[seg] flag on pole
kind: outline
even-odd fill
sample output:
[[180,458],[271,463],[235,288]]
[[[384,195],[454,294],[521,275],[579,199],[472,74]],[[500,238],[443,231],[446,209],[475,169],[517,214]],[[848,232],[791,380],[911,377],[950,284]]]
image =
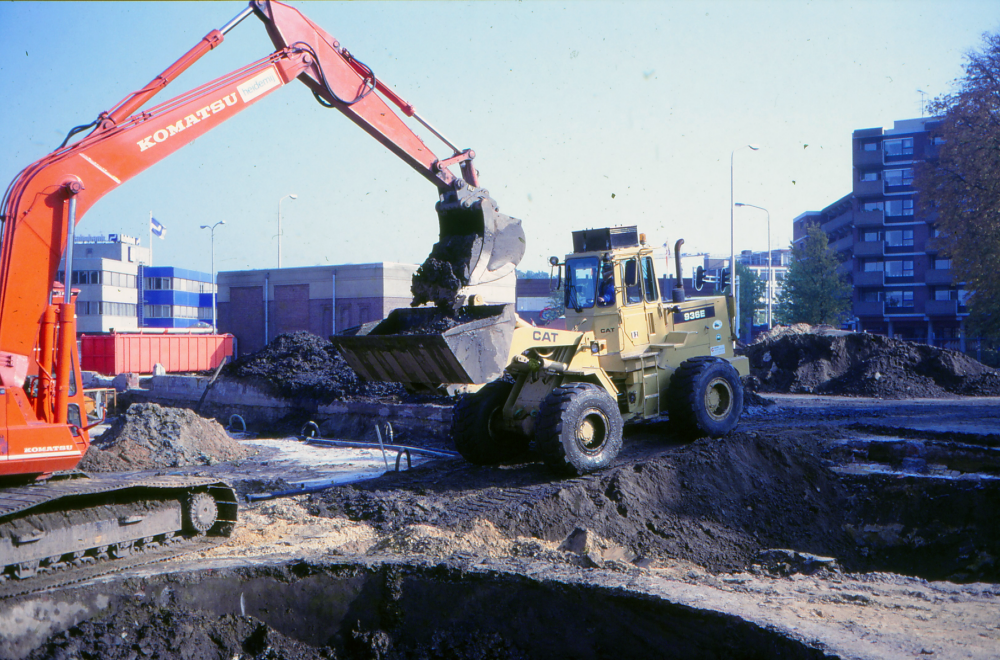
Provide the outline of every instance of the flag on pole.
[[151,215],[150,220],[150,228],[151,234],[163,239],[165,238],[166,230],[164,226],[154,218]]

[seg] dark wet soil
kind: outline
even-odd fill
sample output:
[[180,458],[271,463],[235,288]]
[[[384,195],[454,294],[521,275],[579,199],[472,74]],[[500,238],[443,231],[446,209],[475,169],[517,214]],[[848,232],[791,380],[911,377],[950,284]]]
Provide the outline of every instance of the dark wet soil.
[[307,332],[297,332],[279,335],[262,350],[240,358],[223,369],[224,378],[247,380],[263,384],[276,396],[292,399],[306,399],[326,403],[337,401],[360,399],[380,399],[404,396],[406,391],[400,384],[364,381],[358,377],[329,341]]
[[751,364],[752,375],[759,380],[759,392],[815,393],[895,399],[923,397],[972,396],[1000,396],[1000,373],[964,354],[923,344],[863,333],[820,334],[807,332],[780,334],[760,340],[744,349]]
[[[340,516],[366,521],[387,532],[420,523],[462,530],[483,518],[508,535],[561,541],[576,528],[585,528],[624,548],[637,560],[669,557],[689,560],[717,572],[747,568],[763,548],[792,547],[809,552],[838,555],[849,565],[858,566],[863,558],[843,528],[849,522],[848,495],[837,478],[811,450],[818,441],[812,434],[777,439],[757,433],[736,433],[720,441],[706,439],[637,461],[626,453],[614,468],[573,480],[554,480],[541,464],[530,463],[499,470],[461,464],[433,471],[419,469],[374,482],[334,489],[312,497],[312,510],[320,516]],[[647,445],[633,450],[641,454],[652,448]]]

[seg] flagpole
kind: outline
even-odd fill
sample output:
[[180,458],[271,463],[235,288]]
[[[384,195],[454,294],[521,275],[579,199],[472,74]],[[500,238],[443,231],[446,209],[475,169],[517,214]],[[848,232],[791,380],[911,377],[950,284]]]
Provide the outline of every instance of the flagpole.
[[153,263],[152,250],[152,214],[150,210],[148,226],[149,238],[149,253],[150,251],[149,260],[149,264],[152,268]]

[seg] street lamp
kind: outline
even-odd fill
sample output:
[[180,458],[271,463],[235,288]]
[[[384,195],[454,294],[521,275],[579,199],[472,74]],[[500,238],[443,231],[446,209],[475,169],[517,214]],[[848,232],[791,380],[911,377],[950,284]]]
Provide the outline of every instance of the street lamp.
[[212,301],[212,326],[213,334],[217,333],[216,303],[217,297],[217,288],[215,284],[214,249],[214,229],[218,226],[226,223],[223,219],[210,226],[201,224],[200,229],[209,229],[211,234],[211,259]]
[[768,260],[767,293],[767,323],[769,331],[772,325],[772,299],[773,295],[772,286],[772,253],[770,235],[770,218],[769,211],[765,208],[751,204],[741,203],[735,203],[735,207],[749,207],[764,211],[767,215],[767,240]]
[[281,246],[282,226],[281,203],[284,199],[289,198],[293,200],[297,199],[297,194],[289,194],[279,199],[278,228],[278,232],[277,236],[278,240],[278,268],[281,269]]
[[735,262],[734,219],[733,170],[734,156],[736,151],[745,147],[755,151],[759,149],[759,145],[753,144],[748,144],[743,147],[739,147],[731,152],[731,240],[730,279],[731,294],[732,293],[734,300],[736,331],[737,338],[739,335],[739,315],[738,292]]

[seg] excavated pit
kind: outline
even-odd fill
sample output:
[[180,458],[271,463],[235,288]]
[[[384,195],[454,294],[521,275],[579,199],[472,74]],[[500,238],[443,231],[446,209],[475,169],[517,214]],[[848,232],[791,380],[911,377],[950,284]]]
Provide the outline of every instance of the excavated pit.
[[[7,617],[16,615],[25,620],[61,617],[64,622],[80,619],[67,634],[55,635],[27,654],[28,659],[94,657],[111,660],[145,657],[182,657],[188,660],[224,658],[346,659],[401,658],[625,658],[660,657],[668,649],[673,658],[823,658],[825,654],[796,640],[735,617],[676,604],[618,587],[574,583],[555,576],[537,579],[500,571],[471,570],[446,564],[420,566],[393,564],[321,564],[301,562],[285,566],[237,570],[227,569],[149,578],[67,591],[44,600],[32,599],[4,607]],[[27,625],[21,638],[1,650],[9,657],[38,641]]]
[[[115,658],[170,657],[170,652],[192,658],[429,658],[658,657],[665,648],[678,658],[887,657],[884,645],[866,654],[848,652],[857,623],[848,623],[842,639],[823,632],[799,633],[800,618],[831,607],[855,607],[859,617],[896,612],[938,612],[936,602],[985,608],[995,625],[1000,540],[992,516],[1000,504],[999,436],[990,432],[928,430],[924,422],[961,416],[989,426],[1000,412],[996,403],[873,404],[849,399],[824,406],[768,409],[744,420],[744,428],[721,440],[681,444],[664,424],[632,428],[619,460],[607,471],[571,480],[555,480],[533,456],[500,468],[481,468],[456,460],[433,460],[407,471],[274,504],[249,507],[232,542],[163,576],[151,569],[137,576],[0,604],[0,621],[15,621],[1,637],[0,657]],[[958,657],[924,641],[897,654],[907,657],[931,648],[936,657]],[[284,544],[291,558],[271,559],[253,549]],[[671,587],[648,589],[659,574],[675,575]],[[277,477],[272,456],[261,472]],[[741,608],[726,608],[738,596],[749,601]],[[222,475],[226,464],[198,468]],[[295,520],[306,532],[276,525]],[[947,587],[931,587],[923,580],[947,580]],[[710,599],[714,588],[728,594],[723,601]],[[951,630],[967,628],[972,625],[961,619]]]

